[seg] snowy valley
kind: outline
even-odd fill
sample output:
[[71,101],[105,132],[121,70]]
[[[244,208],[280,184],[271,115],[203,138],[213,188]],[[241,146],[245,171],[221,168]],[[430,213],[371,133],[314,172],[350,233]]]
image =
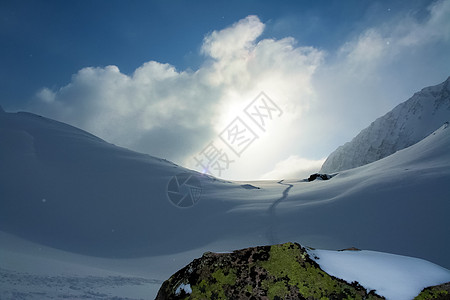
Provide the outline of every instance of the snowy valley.
[[[424,89],[361,132],[353,141],[339,148],[329,156],[321,171],[335,175],[329,180],[306,181],[302,178],[247,182],[224,181],[189,170],[165,160],[118,147],[77,128],[30,113],[8,113],[0,109],[0,294],[6,299],[154,299],[163,281],[206,251],[226,252],[246,247],[292,242],[318,249],[312,252],[318,257],[317,263],[330,274],[349,281],[357,281],[389,299],[411,299],[425,287],[450,281],[450,217],[450,188],[450,77],[442,84]],[[198,193],[191,205],[177,206],[169,194],[172,189],[170,182],[183,177],[196,178]],[[350,247],[366,250],[359,252],[334,252]]]

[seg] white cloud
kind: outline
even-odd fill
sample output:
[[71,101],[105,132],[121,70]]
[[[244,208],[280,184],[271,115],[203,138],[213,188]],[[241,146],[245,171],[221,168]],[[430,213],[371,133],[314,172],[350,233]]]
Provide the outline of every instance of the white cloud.
[[53,102],[55,99],[55,93],[49,89],[47,88],[43,88],[37,93],[37,97],[44,102],[49,103]]
[[414,48],[423,46],[438,41],[448,41],[450,38],[450,1],[435,1],[427,10],[429,14],[423,21],[419,21],[411,15],[404,16],[399,19],[382,24],[377,27],[367,29],[354,39],[347,42],[338,50],[342,60],[341,62],[346,64],[364,66],[363,72],[374,71],[368,68],[369,64],[375,66],[382,64],[391,63],[393,59],[398,59],[398,55],[404,55],[405,51],[410,51]]
[[[198,75],[175,71],[173,66],[152,61],[138,68],[131,76],[121,73],[116,66],[108,66],[104,68],[84,68],[74,75],[70,83],[56,91],[52,92],[45,88],[36,95],[42,102],[33,103],[34,109],[44,114],[85,129],[111,142],[137,150],[151,153],[156,150],[157,155],[165,155],[163,151],[149,139],[151,131],[155,130],[164,135],[169,139],[177,137],[178,146],[182,148],[191,141],[187,138],[178,139],[177,130],[198,130],[199,135],[207,136],[211,134],[209,117],[199,118],[199,115],[209,116],[213,114],[212,100],[217,99],[218,91],[210,88],[197,79]],[[196,137],[192,137],[192,141],[196,142]],[[160,128],[165,127],[166,132]]]
[[248,54],[249,50],[254,47],[253,43],[262,33],[264,29],[264,25],[257,16],[248,16],[247,18],[243,19],[229,27],[220,31],[213,31],[212,33],[205,37],[202,48],[202,52],[207,55],[218,60],[227,59],[232,59],[236,57],[241,57],[245,58]]
[[407,18],[399,23],[394,29],[391,34],[393,37],[393,41],[398,43],[398,45],[405,46],[411,46],[422,45],[430,42],[442,40],[448,41],[450,38],[450,1],[441,0],[435,2],[428,8],[429,16],[424,22],[419,22],[412,18]]
[[427,14],[418,19],[413,12],[405,13],[388,20],[384,23],[366,29],[348,40],[334,53],[328,53],[327,59],[316,72],[314,78],[314,84],[318,100],[318,106],[314,108],[317,113],[321,111],[322,122],[315,123],[317,131],[328,137],[328,143],[320,142],[316,146],[328,148],[334,143],[333,148],[348,141],[373,121],[413,95],[413,93],[427,86],[440,83],[448,77],[450,68],[450,17],[450,1],[436,1],[428,7]]
[[363,64],[366,68],[371,64],[376,67],[378,60],[384,56],[389,44],[388,38],[382,36],[378,31],[373,29],[369,29],[358,37],[358,39],[347,43],[343,45],[340,49],[340,55],[345,57],[343,62],[354,68],[346,69],[346,72],[354,72],[356,67],[361,67]]
[[261,176],[261,179],[269,179],[273,180],[278,179],[303,179],[307,178],[312,174],[317,173],[320,169],[325,160],[325,158],[317,160],[311,160],[297,156],[298,155],[291,155],[286,159],[281,161],[276,164],[274,169]]
[[204,56],[204,62],[197,71],[178,71],[171,65],[154,61],[146,62],[129,75],[123,73],[115,66],[85,68],[74,74],[70,83],[57,90],[44,88],[37,93],[37,100],[32,103],[31,110],[85,129],[113,143],[193,167],[192,158],[221,132],[259,92],[263,91],[279,105],[285,114],[267,132],[259,132],[258,139],[223,176],[236,179],[259,178],[261,173],[267,178],[303,177],[320,169],[321,158],[329,154],[335,147],[349,140],[372,121],[409,97],[415,91],[427,85],[438,83],[447,77],[450,64],[448,53],[450,40],[450,1],[438,1],[430,5],[429,16],[420,21],[410,15],[395,18],[384,24],[366,29],[343,43],[336,52],[326,52],[311,46],[300,45],[291,37],[279,39],[259,39],[265,26],[256,16],[249,16],[222,30],[210,32],[204,39],[201,51]]
[[257,40],[264,29],[264,24],[255,16],[250,16],[220,31],[214,31],[205,37],[202,49],[205,59],[204,63],[196,72],[185,72],[176,70],[173,66],[152,61],[143,64],[130,75],[123,74],[116,66],[84,68],[74,75],[70,83],[58,90],[51,91],[46,87],[36,94],[39,101],[32,103],[33,110],[43,114],[80,127],[116,144],[157,156],[162,156],[182,164],[195,153],[199,151],[229,123],[260,91],[264,91],[274,99],[286,111],[284,120],[288,123],[298,118],[307,107],[313,92],[310,81],[312,75],[322,59],[323,53],[311,47],[297,47],[294,39],[288,38],[277,40],[271,39]]

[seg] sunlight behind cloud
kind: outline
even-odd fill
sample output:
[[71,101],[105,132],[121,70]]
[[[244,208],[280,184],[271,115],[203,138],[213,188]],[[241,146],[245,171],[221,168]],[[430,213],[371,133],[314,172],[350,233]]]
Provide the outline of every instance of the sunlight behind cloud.
[[296,155],[292,155],[286,159],[281,161],[276,164],[274,169],[271,171],[262,175],[260,179],[270,179],[274,180],[279,179],[303,179],[307,178],[312,174],[317,173],[324,162],[326,158],[317,160],[310,160],[300,157]]
[[[312,47],[297,47],[293,38],[257,40],[264,28],[264,24],[255,16],[250,16],[220,31],[214,31],[205,37],[202,49],[206,61],[196,72],[179,72],[172,65],[150,61],[137,68],[131,76],[121,73],[115,65],[102,68],[84,68],[74,75],[71,83],[55,91],[44,88],[36,95],[41,101],[34,104],[35,110],[83,128],[111,142],[140,151],[190,165],[188,160],[214,138],[263,90],[286,112],[276,129],[261,136],[255,146],[264,150],[248,159],[253,163],[265,161],[273,165],[277,160],[276,149],[286,142],[280,133],[289,129],[307,108],[314,93],[310,81],[313,73],[322,60],[323,53]],[[174,149],[168,157],[161,145],[154,142],[166,138],[166,147]],[[241,165],[236,163],[229,176],[239,176]],[[251,170],[245,176],[257,176]],[[55,101],[47,101],[51,95]],[[185,136],[180,140],[179,135]]]
[[296,160],[311,170],[335,148],[355,135],[372,121],[409,97],[417,88],[437,82],[440,72],[426,78],[400,79],[414,71],[424,71],[442,63],[444,56],[440,53],[429,58],[430,63],[424,64],[423,59],[435,43],[449,43],[450,19],[444,17],[450,10],[449,1],[437,1],[430,6],[428,17],[420,21],[408,15],[377,26],[368,28],[350,37],[334,53],[306,45],[300,45],[293,37],[260,39],[266,25],[256,16],[249,16],[221,30],[212,31],[205,36],[201,49],[204,61],[196,71],[180,71],[170,64],[151,61],[144,63],[131,74],[124,74],[115,66],[85,68],[74,74],[70,83],[58,89],[43,88],[36,95],[36,100],[29,106],[32,111],[69,123],[91,132],[110,142],[198,169],[193,158],[211,142],[218,140],[221,133],[236,117],[245,117],[244,108],[262,91],[284,111],[281,117],[273,120],[267,130],[258,132],[255,140],[234,162],[221,177],[244,180],[258,178],[263,174],[283,177],[300,174],[300,170],[292,171],[282,162]]

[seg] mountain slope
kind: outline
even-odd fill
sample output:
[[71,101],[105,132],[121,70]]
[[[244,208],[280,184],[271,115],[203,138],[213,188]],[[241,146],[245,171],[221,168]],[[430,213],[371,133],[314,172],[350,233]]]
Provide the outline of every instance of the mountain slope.
[[153,251],[151,240],[161,235],[159,228],[161,221],[160,212],[171,207],[166,197],[166,186],[170,178],[179,172],[191,172],[169,162],[114,146],[88,133],[65,124],[28,113],[1,113],[0,118],[0,229],[19,236],[55,247],[81,253],[106,256],[137,255]]
[[421,140],[439,127],[445,122],[450,120],[450,76],[446,81],[438,85],[429,87],[423,89],[408,100],[400,104],[391,111],[373,122],[370,126],[363,130],[351,141],[341,146],[331,153],[324,163],[320,172],[327,173],[331,173],[349,169],[367,164],[382,158],[414,144]]
[[192,172],[165,161],[117,147],[73,127],[28,113],[3,113],[0,117],[0,196],[0,230],[41,244],[76,253],[107,257],[150,256],[183,252],[198,249],[218,251],[286,241],[298,241],[310,246],[328,249],[344,248],[350,246],[423,258],[447,267],[450,263],[448,256],[443,254],[450,252],[450,241],[446,237],[450,222],[446,215],[450,208],[450,193],[445,183],[450,181],[450,129],[443,127],[419,143],[371,164],[344,172],[325,182],[252,182],[258,189],[249,189],[239,183],[220,182],[208,177],[198,176],[202,186],[201,198],[195,206],[180,209],[168,201],[167,190],[169,181],[179,172]]
[[287,199],[277,206],[277,214],[284,217],[277,226],[278,238],[282,241],[294,239],[289,234],[289,228],[296,228],[296,238],[306,244],[313,244],[320,248],[334,249],[347,247],[351,245],[360,248],[424,258],[446,267],[450,267],[450,259],[446,253],[450,253],[450,239],[448,233],[450,222],[448,215],[450,208],[450,191],[447,186],[450,181],[450,127],[446,124],[418,143],[385,158],[364,166],[341,172],[330,180],[294,185]]
[[[110,144],[88,133],[65,124],[27,113],[0,113],[0,240],[1,257],[14,255],[17,251],[7,249],[10,238],[4,239],[2,232],[33,242],[33,246],[19,247],[37,265],[42,265],[38,252],[46,250],[47,257],[53,257],[54,249],[65,250],[62,260],[70,253],[77,256],[69,261],[85,266],[102,265],[105,257],[113,258],[108,271],[133,260],[133,270],[143,268],[149,275],[151,289],[156,292],[160,274],[169,274],[206,251],[221,251],[291,241],[322,249],[338,249],[354,247],[421,258],[450,268],[450,240],[448,236],[450,200],[450,129],[446,124],[416,144],[367,165],[342,172],[327,181],[295,181],[225,182],[184,169],[164,160],[133,152]],[[194,206],[180,208],[171,203],[168,197],[169,184],[179,172],[195,175],[201,184],[201,197]],[[7,269],[6,274],[20,271],[22,263],[12,264],[9,259],[0,259],[0,269]]]
[[[115,146],[74,127],[29,113],[0,113],[0,230],[39,243],[56,248],[82,254],[106,257],[122,257],[145,256],[174,253],[195,249],[217,240],[225,235],[232,236],[241,232],[243,227],[225,212],[242,203],[237,200],[254,198],[255,192],[238,184],[228,183],[185,169],[163,160]],[[201,199],[195,206],[186,208],[177,207],[170,202],[168,196],[168,185],[176,175],[185,173],[193,175],[201,182]],[[267,208],[273,198],[278,198],[284,187],[275,183],[265,183],[274,187],[256,197],[264,197],[263,203]],[[256,220],[261,216],[256,213],[252,217],[256,221],[245,225],[245,233],[251,235],[253,228],[259,226]],[[223,191],[229,194],[222,198]]]

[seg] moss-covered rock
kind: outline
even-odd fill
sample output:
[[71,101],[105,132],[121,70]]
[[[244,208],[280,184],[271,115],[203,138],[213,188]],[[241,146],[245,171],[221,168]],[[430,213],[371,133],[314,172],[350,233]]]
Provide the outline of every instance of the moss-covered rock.
[[295,242],[278,245],[255,247],[235,251],[231,253],[222,254],[207,252],[200,259],[196,259],[164,282],[157,296],[156,300],[171,299],[284,299],[384,299],[373,292],[369,292],[356,282],[349,283],[329,275],[320,268],[309,256],[305,249]]
[[426,288],[422,290],[422,291],[418,296],[413,299],[415,300],[433,300],[431,299],[440,300],[449,300],[450,298],[450,282],[448,282],[443,284]]

